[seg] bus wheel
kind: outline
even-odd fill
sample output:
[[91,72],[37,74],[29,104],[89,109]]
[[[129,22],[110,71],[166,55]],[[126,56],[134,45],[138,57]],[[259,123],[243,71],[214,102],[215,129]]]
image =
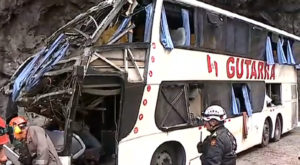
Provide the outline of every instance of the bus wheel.
[[275,128],[274,137],[274,141],[279,141],[281,137],[282,132],[282,128],[281,121],[280,117],[278,116],[276,120]]
[[179,151],[172,146],[168,145],[162,145],[156,150],[152,157],[151,161],[151,165],[180,165],[183,163],[182,154],[181,156],[180,152],[178,153],[175,151]]
[[267,121],[266,119],[263,127],[262,140],[261,147],[265,147],[266,146],[269,144],[270,136],[270,127],[268,119]]

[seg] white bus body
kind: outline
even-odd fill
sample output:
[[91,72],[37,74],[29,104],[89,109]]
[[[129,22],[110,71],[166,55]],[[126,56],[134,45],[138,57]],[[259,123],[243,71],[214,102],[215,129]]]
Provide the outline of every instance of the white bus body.
[[[152,32],[151,48],[149,57],[149,63],[147,67],[147,85],[144,90],[142,101],[139,110],[139,116],[133,129],[128,136],[121,140],[119,144],[118,155],[118,161],[120,165],[130,165],[150,164],[152,158],[157,149],[163,145],[181,147],[185,150],[181,153],[184,155],[185,164],[201,164],[199,159],[200,155],[197,151],[196,145],[200,140],[200,134],[204,138],[209,134],[203,126],[199,126],[168,131],[163,131],[158,128],[155,121],[155,111],[158,99],[160,84],[165,81],[183,82],[186,81],[221,81],[242,82],[261,81],[269,84],[276,83],[280,84],[281,98],[282,102],[281,105],[268,107],[266,101],[261,112],[255,113],[247,119],[248,137],[243,139],[243,116],[232,117],[227,119],[225,125],[234,135],[237,141],[237,152],[243,151],[262,142],[263,129],[265,121],[269,121],[271,131],[270,138],[274,137],[276,119],[280,118],[282,125],[282,133],[286,133],[294,128],[297,121],[298,100],[296,87],[297,85],[297,74],[294,66],[282,65],[267,65],[266,61],[254,60],[252,59],[194,50],[189,50],[181,48],[175,48],[171,51],[167,51],[160,43],[161,12],[163,1],[157,0],[155,6],[155,11]],[[255,21],[194,0],[176,0],[174,3],[203,8],[232,17],[237,18],[262,27],[274,32],[299,40],[299,37],[293,35],[280,30]],[[237,76],[237,65],[242,66],[244,71],[242,75]],[[208,57],[212,62],[212,72],[208,71],[209,64]],[[252,68],[255,68],[256,73],[252,73]],[[169,157],[162,152],[161,156]],[[244,61],[248,61],[247,66]],[[217,68],[213,63],[217,64]]]

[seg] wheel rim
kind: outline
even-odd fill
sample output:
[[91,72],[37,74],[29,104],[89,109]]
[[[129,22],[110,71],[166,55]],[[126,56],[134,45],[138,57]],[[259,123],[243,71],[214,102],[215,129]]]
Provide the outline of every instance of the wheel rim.
[[172,160],[170,154],[166,152],[162,152],[158,154],[157,159],[155,164],[158,165],[172,165]]
[[263,136],[263,140],[264,142],[268,142],[269,138],[269,126],[268,122],[265,122],[264,125]]

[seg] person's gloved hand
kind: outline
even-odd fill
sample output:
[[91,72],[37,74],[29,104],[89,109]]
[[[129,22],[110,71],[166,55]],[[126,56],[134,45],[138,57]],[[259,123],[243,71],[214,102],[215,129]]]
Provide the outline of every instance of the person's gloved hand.
[[22,153],[19,157],[18,161],[19,159],[19,163],[20,162],[24,165],[31,165],[32,164],[31,157],[26,155],[22,155]]
[[17,147],[19,151],[19,159],[17,159],[21,162],[22,162],[23,165],[31,165],[32,163],[32,158],[30,154],[26,144],[22,142],[18,142],[17,145]]

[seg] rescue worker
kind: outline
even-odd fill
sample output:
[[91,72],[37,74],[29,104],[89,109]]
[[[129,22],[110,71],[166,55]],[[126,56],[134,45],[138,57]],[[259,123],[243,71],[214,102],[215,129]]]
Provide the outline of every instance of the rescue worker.
[[38,126],[28,126],[28,122],[27,121],[24,117],[18,116],[10,120],[9,125],[14,128],[14,137],[18,140],[25,143],[27,147],[29,155],[31,159],[31,164],[34,165],[62,165],[62,164],[59,159],[58,155],[52,142],[49,137],[46,133],[44,129]]
[[204,124],[207,129],[211,134],[207,136],[203,143],[200,141],[197,146],[198,152],[202,154],[200,158],[203,165],[236,165],[236,150],[237,146],[235,138],[224,125],[224,122],[226,118],[226,113],[224,109],[220,106],[216,105],[213,105],[208,107],[205,111],[203,115]]
[[0,165],[5,164],[7,160],[7,156],[5,154],[3,147],[3,145],[9,143],[9,137],[7,133],[8,133],[8,129],[7,129],[5,121],[0,117]]

